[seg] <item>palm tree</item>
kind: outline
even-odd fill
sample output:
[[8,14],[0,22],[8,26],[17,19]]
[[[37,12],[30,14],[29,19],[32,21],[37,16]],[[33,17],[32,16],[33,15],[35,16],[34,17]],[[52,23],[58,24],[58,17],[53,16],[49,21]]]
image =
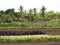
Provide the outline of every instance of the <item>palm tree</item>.
[[43,18],[44,17],[46,8],[43,6],[41,10],[41,14]]
[[35,8],[33,10],[35,16],[37,12],[37,9]]
[[23,15],[23,7],[21,5],[19,11],[20,9],[20,15]]

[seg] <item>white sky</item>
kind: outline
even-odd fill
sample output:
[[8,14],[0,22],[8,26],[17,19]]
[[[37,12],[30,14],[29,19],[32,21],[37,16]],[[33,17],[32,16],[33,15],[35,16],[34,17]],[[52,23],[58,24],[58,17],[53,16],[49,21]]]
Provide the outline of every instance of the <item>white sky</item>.
[[60,11],[60,0],[0,0],[0,10],[5,10],[11,8],[15,8],[16,12],[18,10],[20,5],[22,5],[24,8],[25,9],[27,10],[31,8],[35,8],[34,7],[38,9],[36,10],[42,9],[40,8],[44,5],[47,9],[45,10],[50,11],[51,10],[56,11]]

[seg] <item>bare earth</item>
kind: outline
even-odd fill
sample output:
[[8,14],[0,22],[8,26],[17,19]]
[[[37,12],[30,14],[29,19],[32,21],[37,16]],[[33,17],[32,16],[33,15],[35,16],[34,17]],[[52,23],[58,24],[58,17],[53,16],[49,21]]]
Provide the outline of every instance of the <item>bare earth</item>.
[[60,45],[60,41],[45,41],[37,42],[39,41],[35,42],[37,41],[33,41],[29,42],[11,42],[5,43],[7,42],[1,43],[0,44],[1,45]]

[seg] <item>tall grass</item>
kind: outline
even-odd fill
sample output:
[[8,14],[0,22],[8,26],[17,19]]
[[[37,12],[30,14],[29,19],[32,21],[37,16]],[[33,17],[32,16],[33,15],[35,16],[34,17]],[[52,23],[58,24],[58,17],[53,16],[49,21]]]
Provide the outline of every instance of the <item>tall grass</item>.
[[0,28],[59,28],[60,26],[60,21],[56,23],[54,22],[48,22],[44,21],[39,23],[28,22],[30,23],[26,22],[24,23],[18,22],[6,23],[0,23]]

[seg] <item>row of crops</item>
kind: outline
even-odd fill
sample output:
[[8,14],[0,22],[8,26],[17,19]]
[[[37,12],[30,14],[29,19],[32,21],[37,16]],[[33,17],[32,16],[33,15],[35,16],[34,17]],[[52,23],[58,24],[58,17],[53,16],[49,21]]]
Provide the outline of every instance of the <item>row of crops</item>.
[[39,36],[0,36],[0,41],[31,41],[35,40],[36,41],[40,41],[45,39],[50,40],[55,40],[53,41],[57,40],[55,41],[60,40],[60,36],[41,36],[37,35]]

